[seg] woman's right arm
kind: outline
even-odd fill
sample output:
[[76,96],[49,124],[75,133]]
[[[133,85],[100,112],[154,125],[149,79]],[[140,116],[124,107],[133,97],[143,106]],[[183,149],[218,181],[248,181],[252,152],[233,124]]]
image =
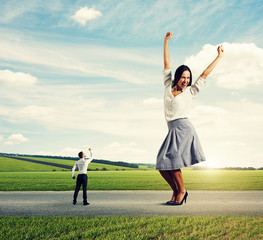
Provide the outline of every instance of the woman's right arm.
[[207,77],[215,67],[223,56],[224,54],[224,50],[222,44],[220,47],[219,45],[217,49],[218,55],[215,59],[203,72],[200,76],[204,79],[208,78]]
[[168,42],[172,37],[173,36],[171,32],[167,32],[167,33],[164,39],[164,69],[170,69],[170,59],[168,46]]

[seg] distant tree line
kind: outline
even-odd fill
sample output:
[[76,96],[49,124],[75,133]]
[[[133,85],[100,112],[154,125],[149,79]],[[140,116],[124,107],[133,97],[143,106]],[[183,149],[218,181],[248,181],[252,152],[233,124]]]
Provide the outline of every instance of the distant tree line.
[[258,170],[256,168],[252,167],[227,167],[223,169],[230,170]]
[[119,166],[133,168],[139,168],[139,165],[125,162],[120,161],[116,162],[111,161],[107,160],[95,159],[91,162],[105,164],[117,166]]
[[[0,153],[0,156],[16,156],[27,157],[44,158],[58,159],[67,160],[71,160],[75,161],[79,159],[80,158],[75,157],[71,157],[57,156],[52,156],[46,155],[48,156],[38,155],[34,155],[20,154],[16,154]],[[124,162],[120,161],[116,162],[107,160],[97,159],[93,159],[93,161],[91,162],[98,163],[112,165],[117,166],[133,168],[139,168],[139,165],[131,163]]]
[[263,167],[259,168],[249,167],[232,167],[218,168],[214,168],[206,167],[196,166],[192,168],[195,170],[263,170]]
[[139,163],[140,166],[142,166],[150,168],[155,168],[156,166],[156,164],[146,163]]

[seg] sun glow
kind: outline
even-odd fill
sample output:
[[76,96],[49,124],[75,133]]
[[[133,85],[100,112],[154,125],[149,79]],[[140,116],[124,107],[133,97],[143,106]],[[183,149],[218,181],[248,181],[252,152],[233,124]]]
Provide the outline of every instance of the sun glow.
[[222,166],[220,160],[219,161],[218,157],[212,156],[207,156],[207,160],[206,163],[207,167],[212,168],[221,168]]

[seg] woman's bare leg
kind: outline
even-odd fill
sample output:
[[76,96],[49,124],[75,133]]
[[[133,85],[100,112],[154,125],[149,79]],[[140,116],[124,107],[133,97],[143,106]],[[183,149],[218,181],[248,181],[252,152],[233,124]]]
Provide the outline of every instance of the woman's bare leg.
[[176,202],[181,202],[184,196],[186,191],[184,187],[183,178],[182,173],[180,169],[176,169],[178,170],[171,170],[171,173],[173,177],[174,181],[175,181],[178,188],[178,192],[176,200]]
[[171,201],[176,201],[176,200],[178,193],[178,188],[176,184],[175,179],[173,176],[172,172],[170,171],[159,171],[162,176],[170,186],[171,187],[173,191],[173,195],[172,196]]

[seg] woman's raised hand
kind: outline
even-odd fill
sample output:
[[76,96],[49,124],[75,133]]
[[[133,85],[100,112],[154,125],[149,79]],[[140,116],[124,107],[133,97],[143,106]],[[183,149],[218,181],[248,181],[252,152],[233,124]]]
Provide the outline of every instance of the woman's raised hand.
[[173,36],[172,32],[167,32],[165,38],[165,40],[170,40]]
[[218,56],[223,57],[224,53],[224,49],[222,45],[220,45],[220,47],[219,45],[217,49],[218,55]]

